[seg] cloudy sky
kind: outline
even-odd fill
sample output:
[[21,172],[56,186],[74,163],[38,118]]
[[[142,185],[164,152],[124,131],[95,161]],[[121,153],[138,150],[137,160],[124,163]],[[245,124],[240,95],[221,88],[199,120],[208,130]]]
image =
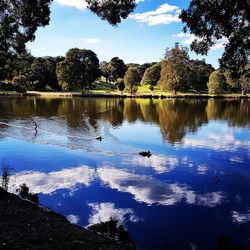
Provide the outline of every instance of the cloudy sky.
[[[181,33],[183,26],[178,17],[180,11],[188,6],[190,0],[184,0],[180,1],[174,0],[138,0],[139,3],[133,14],[126,20],[125,20],[117,27],[112,27],[106,22],[101,20],[87,9],[84,0],[54,0],[51,9],[51,18],[50,25],[39,29],[36,34],[36,40],[27,46],[35,56],[41,56],[52,55],[50,56],[64,55],[68,49],[74,47],[90,49],[96,53],[100,61],[104,60],[109,61],[112,57],[117,56],[121,58],[127,63],[133,62],[140,63],[158,61],[163,57],[165,48],[173,46],[176,41],[180,42],[183,46],[188,46],[194,37],[190,35]],[[221,41],[215,46],[214,46],[206,58],[207,62],[212,63],[216,68],[218,65],[218,59],[223,51],[223,45]],[[191,58],[204,58],[190,52]]]

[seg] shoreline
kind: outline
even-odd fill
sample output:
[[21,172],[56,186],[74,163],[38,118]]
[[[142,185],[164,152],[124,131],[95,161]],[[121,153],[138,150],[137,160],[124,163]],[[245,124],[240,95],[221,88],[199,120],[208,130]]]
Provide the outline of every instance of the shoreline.
[[87,229],[78,225],[72,224],[64,216],[46,208],[40,205],[21,198],[14,194],[6,192],[0,187],[0,214],[1,218],[0,225],[0,248],[3,249],[58,249],[78,249],[107,250],[111,249],[118,250],[131,250],[136,249],[133,245],[126,243],[123,244]]
[[133,95],[126,93],[122,94],[118,93],[102,93],[94,92],[86,93],[82,94],[81,92],[50,92],[32,91],[28,91],[24,93],[20,93],[12,91],[0,91],[0,96],[10,96],[17,97],[21,96],[28,97],[50,97],[55,98],[60,97],[69,98],[76,97],[99,98],[124,98],[159,99],[211,99],[209,98],[216,99],[248,99],[250,98],[250,94],[245,95],[239,94],[241,93],[235,94],[227,94],[217,95],[203,94],[197,95],[186,93],[180,93],[176,95],[171,94],[143,93],[138,93]]

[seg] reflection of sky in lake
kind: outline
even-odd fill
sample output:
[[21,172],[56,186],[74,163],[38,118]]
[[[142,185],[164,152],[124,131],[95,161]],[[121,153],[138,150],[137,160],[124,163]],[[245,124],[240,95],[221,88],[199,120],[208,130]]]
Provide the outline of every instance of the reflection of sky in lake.
[[[202,117],[209,111],[205,103],[202,104],[204,109],[190,121],[182,120],[183,116],[177,118],[173,114],[173,104],[178,114],[179,105],[157,101],[155,110],[166,111],[165,117],[159,119],[153,114],[146,118],[148,112],[154,112],[144,103],[141,108],[142,112],[136,111],[134,117],[122,117],[116,125],[109,123],[114,122],[114,112],[105,101],[103,108],[92,112],[81,110],[81,105],[75,104],[76,115],[69,114],[60,107],[53,115],[48,117],[29,110],[24,116],[18,113],[17,117],[9,111],[0,111],[0,160],[4,160],[16,170],[15,177],[11,179],[11,190],[15,190],[21,183],[26,183],[34,193],[39,193],[41,203],[65,215],[71,222],[85,226],[114,218],[125,225],[138,245],[146,249],[190,249],[191,245],[203,250],[215,245],[216,238],[223,235],[232,237],[234,242],[246,244],[250,228],[250,198],[248,192],[250,185],[249,163],[250,157],[250,141],[249,122],[239,118],[239,124],[229,125],[232,115],[226,119],[222,113],[219,117],[218,105],[216,114],[209,113],[212,119]],[[151,158],[140,157],[137,152],[149,150],[153,153]],[[32,123],[33,119],[39,122],[38,134],[34,137]],[[204,121],[194,128],[200,116]],[[101,135],[104,139],[100,142],[94,138]],[[217,104],[209,102],[208,107]],[[48,107],[52,104],[46,104],[44,108]],[[176,123],[179,118],[180,123]]]

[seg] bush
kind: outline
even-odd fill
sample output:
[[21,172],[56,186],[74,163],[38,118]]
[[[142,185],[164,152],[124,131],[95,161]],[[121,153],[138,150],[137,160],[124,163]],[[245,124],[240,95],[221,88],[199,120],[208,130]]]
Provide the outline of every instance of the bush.
[[33,194],[29,192],[29,187],[24,183],[21,185],[20,185],[18,190],[16,191],[18,191],[20,196],[24,199],[27,199],[35,203],[38,203],[39,201],[39,199],[38,194]]
[[122,243],[132,243],[132,241],[128,232],[123,225],[119,225],[118,227],[118,221],[111,218],[109,219],[111,220],[104,222],[103,222],[89,226],[88,229],[101,234],[117,240]]

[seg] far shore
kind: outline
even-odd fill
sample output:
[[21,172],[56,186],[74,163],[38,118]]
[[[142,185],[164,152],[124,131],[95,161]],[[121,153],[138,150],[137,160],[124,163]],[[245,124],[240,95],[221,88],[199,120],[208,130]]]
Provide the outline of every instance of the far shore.
[[158,93],[150,92],[140,92],[132,95],[126,92],[122,93],[118,91],[104,91],[92,90],[83,94],[80,92],[60,92],[32,91],[28,91],[24,93],[20,93],[13,91],[0,91],[0,96],[22,96],[45,97],[49,97],[53,98],[62,97],[82,97],[105,98],[139,98],[152,99],[181,98],[191,98],[189,99],[198,98],[214,98],[237,99],[246,99],[250,98],[250,94],[242,95],[241,93],[225,94],[217,95],[205,94],[183,93],[177,93],[175,96],[171,93],[162,92]]

